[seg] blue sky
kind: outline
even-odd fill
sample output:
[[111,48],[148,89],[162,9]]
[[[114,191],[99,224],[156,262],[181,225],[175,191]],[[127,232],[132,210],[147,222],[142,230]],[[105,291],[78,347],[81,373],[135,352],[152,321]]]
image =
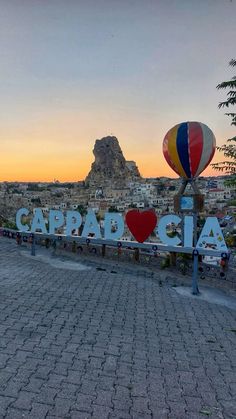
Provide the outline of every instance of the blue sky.
[[[224,92],[216,91],[216,84],[234,75],[228,64],[229,60],[235,57],[236,22],[236,0],[159,0],[94,1],[66,0],[0,0],[0,90],[1,94],[0,113],[0,138],[4,160],[0,174],[1,180],[12,179],[29,180],[44,179],[78,180],[85,176],[93,159],[92,150],[95,139],[112,133],[117,136],[126,158],[136,160],[142,174],[148,176],[173,175],[162,156],[162,141],[165,134],[176,123],[188,120],[197,120],[207,124],[215,133],[218,145],[234,134],[229,120],[217,106],[219,101],[224,98]],[[22,168],[16,164],[21,154]]]

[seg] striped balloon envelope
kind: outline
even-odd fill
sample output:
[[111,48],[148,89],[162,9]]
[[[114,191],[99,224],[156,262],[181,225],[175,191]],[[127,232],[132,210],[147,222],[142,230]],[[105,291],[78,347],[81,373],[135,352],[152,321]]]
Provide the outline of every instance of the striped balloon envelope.
[[208,166],[214,155],[216,147],[216,142],[214,134],[208,126],[199,122],[184,122],[175,126],[168,131],[163,142],[163,153],[166,160],[170,167],[181,177],[188,179],[196,178]]

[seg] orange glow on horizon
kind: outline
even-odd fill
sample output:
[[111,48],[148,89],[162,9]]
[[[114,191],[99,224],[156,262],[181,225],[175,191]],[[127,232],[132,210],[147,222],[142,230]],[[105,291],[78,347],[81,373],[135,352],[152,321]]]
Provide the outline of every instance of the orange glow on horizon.
[[[115,128],[113,132],[105,127],[109,127],[111,123],[108,115],[103,111],[87,110],[76,112],[55,112],[31,117],[26,130],[24,121],[13,127],[10,121],[2,127],[0,132],[1,148],[1,158],[0,181],[39,182],[52,182],[55,178],[61,182],[74,182],[85,179],[90,170],[94,157],[92,152],[96,138],[114,134],[117,137],[125,158],[136,162],[142,177],[159,177],[163,176],[177,178],[175,172],[169,167],[162,154],[162,142],[167,129],[158,128],[156,119],[151,123],[145,119],[138,124],[131,119],[124,120],[118,119],[114,121]],[[221,174],[209,166],[202,174],[206,176],[216,176]],[[226,133],[219,132],[216,138],[222,138],[221,145],[230,137],[230,130]],[[222,155],[217,151],[213,161],[222,161]],[[166,123],[168,128],[173,122]]]
[[[1,176],[0,181],[33,182],[52,182],[55,178],[61,182],[77,182],[85,179],[91,168],[91,164],[94,160],[90,153],[86,153],[83,158],[77,160],[77,156],[68,154],[63,156],[55,155],[52,154],[46,162],[43,155],[29,157],[26,155],[19,158],[12,156],[10,165],[6,155],[2,155],[1,168]],[[152,155],[148,156],[144,156],[134,159],[139,169],[141,176],[149,178],[162,177],[178,178],[178,176],[168,165],[164,159],[164,158],[161,154],[158,160]],[[208,168],[200,175],[207,176],[218,176],[223,173],[214,170],[209,164]],[[217,161],[221,160],[218,156]]]

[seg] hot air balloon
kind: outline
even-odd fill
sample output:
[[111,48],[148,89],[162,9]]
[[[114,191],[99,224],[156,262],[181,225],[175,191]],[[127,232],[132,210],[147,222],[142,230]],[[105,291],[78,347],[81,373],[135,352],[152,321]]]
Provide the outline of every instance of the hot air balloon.
[[214,155],[216,146],[216,142],[214,134],[208,126],[199,122],[184,122],[175,126],[168,131],[163,142],[163,153],[166,160],[170,167],[181,177],[187,179],[193,179],[199,176],[202,171],[208,166]]

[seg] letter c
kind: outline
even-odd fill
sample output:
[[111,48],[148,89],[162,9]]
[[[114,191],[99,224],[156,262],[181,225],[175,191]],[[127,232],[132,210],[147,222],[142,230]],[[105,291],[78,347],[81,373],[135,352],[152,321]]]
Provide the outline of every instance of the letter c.
[[29,226],[27,224],[23,225],[21,221],[21,218],[23,215],[28,216],[29,212],[28,209],[24,208],[22,208],[18,210],[16,216],[16,224],[19,231],[25,232],[29,231]]

